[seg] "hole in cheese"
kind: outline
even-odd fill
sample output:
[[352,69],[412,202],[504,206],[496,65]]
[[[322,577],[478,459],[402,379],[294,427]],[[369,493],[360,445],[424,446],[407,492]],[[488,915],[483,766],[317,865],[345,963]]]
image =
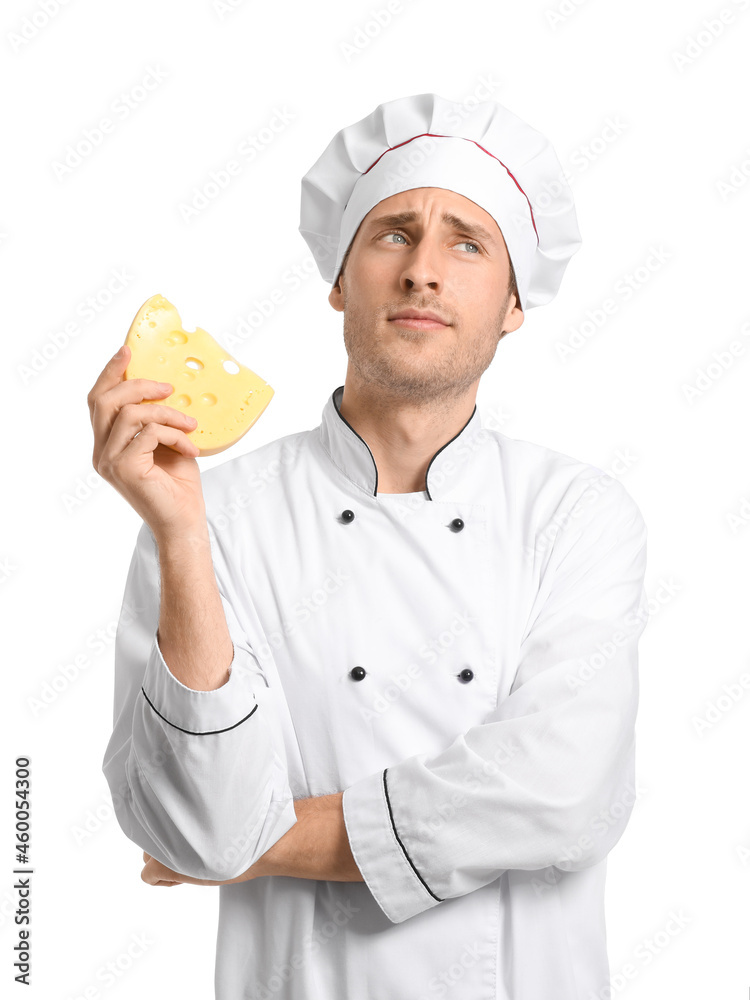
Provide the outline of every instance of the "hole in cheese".
[[188,367],[199,370],[204,368],[203,363],[198,359],[191,357],[186,359],[185,363]]
[[223,363],[223,368],[229,373],[233,374],[237,374],[240,370],[239,366],[234,362],[230,360],[225,360]]
[[164,344],[169,347],[171,347],[187,343],[188,338],[184,331],[178,330],[171,330],[164,340]]

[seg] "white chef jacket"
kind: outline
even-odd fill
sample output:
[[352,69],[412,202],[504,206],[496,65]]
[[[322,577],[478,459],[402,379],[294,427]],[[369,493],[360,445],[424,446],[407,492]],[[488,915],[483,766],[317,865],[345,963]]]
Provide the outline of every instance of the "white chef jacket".
[[423,493],[381,494],[371,449],[339,412],[343,385],[326,400],[320,426],[282,437],[201,474],[215,572],[235,651],[227,684],[210,692],[189,689],[173,676],[158,649],[159,563],[153,534],[143,523],[130,566],[116,640],[114,729],[102,764],[125,835],[162,863],[196,879],[229,880],[245,871],[295,824],[294,799],[343,791],[344,821],[363,883],[270,876],[221,887],[215,980],[217,1000],[419,1000],[440,997],[485,1000],[588,1000],[609,986],[604,903],[606,857],[623,833],[634,802],[634,726],[638,699],[637,642],[646,621],[646,529],[639,509],[622,484],[597,467],[483,426],[479,409],[431,458]]

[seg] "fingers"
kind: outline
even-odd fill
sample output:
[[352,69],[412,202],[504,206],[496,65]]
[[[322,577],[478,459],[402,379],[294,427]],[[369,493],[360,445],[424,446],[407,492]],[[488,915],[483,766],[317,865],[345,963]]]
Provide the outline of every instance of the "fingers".
[[107,391],[123,380],[124,374],[131,357],[130,347],[123,345],[107,363],[89,393],[87,399],[90,410],[93,410],[94,401]]
[[149,885],[170,887],[178,885],[184,884],[180,882],[161,880],[153,880],[146,878],[142,880],[144,880]]
[[[113,424],[106,447],[107,457],[111,462],[136,440],[142,445],[141,437],[150,424],[163,425],[179,432],[179,438],[173,435],[169,439],[159,438],[162,443],[174,444],[178,440],[182,440],[191,446],[191,450],[183,449],[186,454],[194,455],[199,451],[187,437],[187,433],[195,429],[197,422],[194,418],[174,408],[157,404],[126,403],[120,410]],[[146,449],[136,448],[131,454]]]
[[106,446],[112,426],[121,406],[126,402],[152,398],[159,399],[166,398],[173,391],[171,386],[162,388],[159,382],[143,379],[125,379],[125,372],[131,357],[130,347],[124,346],[109,360],[89,393],[87,398],[94,435],[93,466],[98,471],[100,457]]
[[[195,458],[201,450],[188,437],[184,431],[166,422],[173,419],[170,414],[158,414],[152,419],[132,417],[128,420],[116,421],[107,446],[100,459],[99,472],[106,478],[111,478],[127,484],[133,478],[132,470],[139,457],[155,450],[158,444],[163,444],[188,457]],[[146,408],[137,404],[127,404],[145,412]]]
[[183,884],[182,882],[162,877],[168,873],[175,874],[154,859],[144,851],[143,856],[147,863],[141,871],[141,880],[151,885],[171,887],[177,885]]

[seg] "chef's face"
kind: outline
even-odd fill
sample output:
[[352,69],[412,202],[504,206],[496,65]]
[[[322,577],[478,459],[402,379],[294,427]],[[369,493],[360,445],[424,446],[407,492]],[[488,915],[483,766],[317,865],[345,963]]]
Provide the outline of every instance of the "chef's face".
[[[515,296],[509,293],[510,262],[503,236],[494,219],[473,201],[443,188],[416,188],[383,199],[363,219],[352,242],[346,266],[328,297],[333,308],[344,313],[344,340],[349,359],[348,377],[353,367],[358,378],[413,401],[462,394],[475,385],[492,360],[501,337],[521,326],[524,316]],[[389,319],[400,311],[409,308],[436,312],[447,324],[438,328],[414,328]],[[414,213],[411,219],[392,219],[404,213]]]

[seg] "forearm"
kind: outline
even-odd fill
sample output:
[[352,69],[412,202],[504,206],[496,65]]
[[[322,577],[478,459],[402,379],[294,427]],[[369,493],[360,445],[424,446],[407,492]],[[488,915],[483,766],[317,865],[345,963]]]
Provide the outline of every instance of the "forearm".
[[203,524],[190,532],[158,541],[161,588],[160,613],[157,637],[162,655],[172,674],[184,685],[194,690],[205,691],[215,690],[226,683],[230,674],[229,667],[233,658],[233,647],[214,571],[207,525]]
[[[115,644],[115,721],[102,766],[112,794],[118,823],[128,838],[171,869],[197,879],[230,880],[252,865],[297,822],[276,720],[263,703],[253,640],[233,609],[241,610],[245,594],[233,589],[231,573],[218,546],[210,563],[212,535],[207,543],[208,525],[196,536],[194,547],[183,525],[183,545],[173,551],[204,554],[204,562],[179,560],[162,546],[165,580],[161,594],[159,540],[145,522],[139,532],[128,574]],[[227,681],[212,688],[179,671],[179,661],[169,643],[169,576],[178,576],[180,564],[187,579],[208,579],[217,590],[229,642],[221,672],[232,662]],[[200,632],[207,618],[200,607],[192,609],[199,628],[189,620],[173,630],[197,664],[210,663],[211,649],[201,644]],[[156,639],[162,596],[166,602],[165,660]],[[183,580],[183,589],[189,599],[195,588]]]
[[258,875],[282,875],[301,878],[337,881],[364,881],[352,854],[344,821],[342,802],[343,792],[297,800],[294,803],[297,821],[270,849],[259,861]]

